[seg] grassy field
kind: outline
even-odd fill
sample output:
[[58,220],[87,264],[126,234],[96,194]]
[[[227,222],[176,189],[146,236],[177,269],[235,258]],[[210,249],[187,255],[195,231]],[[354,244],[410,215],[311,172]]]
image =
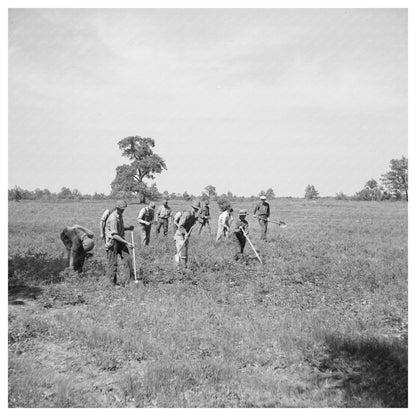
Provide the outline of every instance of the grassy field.
[[[200,236],[193,234],[190,243],[190,267],[186,274],[176,273],[173,261],[175,250],[171,229],[168,238],[152,236],[150,246],[136,252],[137,265],[144,283],[113,288],[105,278],[106,256],[98,231],[100,215],[110,202],[49,203],[31,202],[9,203],[9,407],[408,407],[408,378],[407,204],[323,200],[313,201],[278,199],[271,202],[272,218],[286,220],[286,230],[270,224],[268,243],[259,242],[259,225],[249,216],[251,239],[259,249],[264,262],[263,268],[246,245],[246,262],[233,261],[234,247],[229,240],[214,247],[206,229]],[[66,271],[60,232],[66,226],[78,223],[97,233],[93,259],[87,259],[84,273],[80,276]],[[125,212],[125,224],[137,225],[138,205],[130,205]],[[213,212],[212,233],[216,232],[218,209],[215,202],[210,205]],[[251,213],[254,204],[235,203],[234,210],[245,208]],[[174,210],[187,207],[184,202],[171,202]]]

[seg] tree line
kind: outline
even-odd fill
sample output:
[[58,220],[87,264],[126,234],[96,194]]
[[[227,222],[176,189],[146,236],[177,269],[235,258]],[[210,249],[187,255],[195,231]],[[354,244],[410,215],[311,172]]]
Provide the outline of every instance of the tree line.
[[[373,178],[367,181],[362,189],[350,197],[342,192],[336,193],[335,199],[340,200],[382,201],[383,200],[401,200],[408,201],[408,159],[402,155],[402,159],[392,159],[390,162],[390,170],[386,173],[380,176],[380,184]],[[307,199],[315,199],[319,198],[319,193],[314,186],[308,184],[304,197]]]
[[[103,193],[83,194],[77,189],[72,190],[67,187],[62,187],[60,192],[52,192],[47,189],[42,189],[38,188],[32,191],[24,189],[16,185],[14,188],[8,190],[8,199],[16,201],[25,200],[56,201],[64,200],[65,201],[71,201],[88,200],[92,201],[114,199],[118,198],[120,194],[109,193],[107,195]],[[152,200],[156,201],[162,199],[190,201],[196,199],[217,201],[225,199],[231,201],[253,201],[258,199],[260,195],[265,195],[270,199],[275,199],[274,192],[271,188],[267,191],[260,191],[258,195],[244,196],[238,196],[229,191],[221,194],[217,193],[215,186],[209,185],[198,195],[191,194],[186,191],[182,192],[171,192],[167,191],[159,192],[155,183],[147,188],[145,195],[147,201]],[[124,198],[131,199],[136,196],[124,194]]]
[[352,196],[348,196],[341,192],[336,194],[336,199],[343,200],[356,200],[371,201],[394,200],[399,200],[408,201],[408,158],[403,156],[399,159],[392,159],[390,162],[390,169],[380,177],[379,182],[373,178],[367,181],[362,189]]
[[[254,200],[263,194],[270,200],[275,198],[275,193],[273,189],[261,190],[258,195],[247,196],[236,196],[231,191],[218,195],[215,185],[207,185],[200,195],[194,195],[187,192],[177,193],[166,191],[160,192],[154,182],[149,185],[145,181],[154,180],[156,175],[168,169],[166,163],[162,157],[154,152],[155,140],[149,137],[129,136],[119,141],[118,145],[122,155],[128,159],[129,163],[116,167],[116,175],[111,184],[111,191],[109,195],[101,193],[83,194],[77,189],[72,190],[66,187],[62,187],[60,192],[54,194],[47,189],[42,190],[38,188],[33,191],[25,190],[17,186],[8,190],[8,199],[18,201],[23,199],[36,200],[94,200],[123,198],[128,199],[137,199],[141,203],[151,200],[157,200],[162,198],[188,200],[197,198],[213,200],[222,200],[237,201]],[[390,164],[390,170],[381,177],[381,185],[373,178],[366,182],[363,189],[358,192],[353,196],[348,196],[341,192],[335,195],[336,199],[372,200],[401,199],[408,200],[408,160],[404,156],[400,159],[391,159]],[[319,199],[319,193],[314,185],[308,184],[306,188],[304,198],[309,199]]]

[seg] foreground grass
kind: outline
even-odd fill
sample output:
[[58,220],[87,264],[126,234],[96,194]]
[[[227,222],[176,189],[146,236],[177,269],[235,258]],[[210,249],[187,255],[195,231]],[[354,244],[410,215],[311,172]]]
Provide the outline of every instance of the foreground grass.
[[[272,206],[274,216],[285,220],[289,225],[285,230],[270,227],[270,243],[259,243],[257,225],[250,219],[251,236],[266,264],[262,269],[251,254],[243,264],[232,260],[233,248],[229,242],[214,247],[207,233],[192,236],[190,271],[185,274],[175,273],[172,263],[174,248],[172,237],[155,239],[153,235],[150,247],[137,252],[137,263],[144,284],[112,288],[105,279],[105,254],[98,239],[96,253],[81,276],[63,272],[62,248],[58,235],[64,226],[80,223],[98,232],[98,219],[107,204],[9,204],[9,250],[15,275],[9,281],[9,407],[407,407],[407,206],[402,204],[353,203],[321,200],[317,203],[277,199]],[[134,224],[139,207],[128,206],[124,222]]]

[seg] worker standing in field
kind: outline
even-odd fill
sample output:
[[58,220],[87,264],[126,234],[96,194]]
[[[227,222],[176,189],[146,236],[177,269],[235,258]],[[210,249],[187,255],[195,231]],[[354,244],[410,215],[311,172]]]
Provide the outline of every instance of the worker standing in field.
[[138,216],[139,228],[140,238],[142,247],[149,245],[150,239],[151,226],[153,222],[155,213],[155,202],[150,202],[148,206],[141,209]]
[[174,214],[173,221],[174,232],[175,234],[179,226],[179,222],[182,215],[182,211],[178,211],[175,215]]
[[219,242],[223,237],[227,239],[228,232],[230,228],[230,213],[234,211],[229,207],[220,214],[218,221],[218,226],[216,238],[216,242]]
[[226,233],[226,238],[230,237],[229,236],[230,231],[232,226],[232,224],[234,220],[233,211],[234,213],[233,208],[230,208],[228,222],[228,230],[226,230],[225,235]]
[[175,259],[179,267],[182,264],[185,268],[187,267],[188,257],[189,233],[197,220],[197,214],[200,207],[200,201],[194,201],[191,206],[191,211],[184,211],[181,215],[178,224],[178,228],[174,236],[174,239],[176,243],[176,247],[177,253]]
[[203,204],[198,216],[198,221],[201,225],[200,226],[198,235],[199,234],[200,236],[203,227],[206,225],[210,226],[209,225],[210,215],[209,200],[206,200]]
[[268,219],[270,215],[270,206],[268,202],[266,202],[266,198],[267,199],[265,195],[261,195],[260,197],[260,201],[256,206],[254,210],[253,217],[259,218],[258,219],[261,231],[261,239],[266,241],[267,239],[267,233]]
[[246,237],[249,233],[248,229],[249,225],[246,219],[247,214],[247,210],[239,210],[239,216],[235,223],[233,234],[234,241],[237,247],[237,251],[234,257],[238,261],[243,255],[246,242]]
[[128,204],[123,200],[119,200],[116,205],[116,209],[110,214],[106,222],[105,233],[107,255],[108,265],[107,276],[111,283],[115,285],[120,285],[117,281],[118,267],[118,256],[125,260],[129,270],[130,280],[134,280],[134,270],[132,260],[129,249],[135,246],[124,239],[125,230],[133,231],[134,227],[124,227],[123,213]]
[[81,274],[86,257],[92,256],[92,253],[88,253],[94,248],[94,240],[93,242],[94,235],[91,231],[79,225],[74,225],[71,227],[66,227],[61,233],[60,237],[66,248],[68,255],[69,267]]
[[156,234],[159,235],[160,233],[160,229],[163,227],[164,236],[166,237],[168,233],[168,228],[169,220],[171,219],[172,215],[171,213],[172,211],[168,204],[168,200],[165,200],[163,204],[158,207],[156,214],[156,220],[157,224],[156,229]]
[[116,207],[112,207],[114,208],[106,209],[104,212],[100,220],[100,238],[104,240],[105,243],[105,232],[106,224],[107,220],[111,213],[115,211],[116,209]]

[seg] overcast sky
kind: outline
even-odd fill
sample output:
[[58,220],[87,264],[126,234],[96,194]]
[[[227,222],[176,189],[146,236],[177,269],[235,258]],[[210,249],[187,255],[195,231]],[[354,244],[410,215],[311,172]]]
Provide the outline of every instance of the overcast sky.
[[371,178],[377,179],[388,170],[390,160],[407,154],[407,13],[404,9],[99,9],[12,9],[9,13],[9,127],[8,184],[32,190],[39,187],[57,191],[63,186],[79,189],[82,193],[109,192],[117,165],[125,163],[116,142],[128,136],[152,137],[156,142],[155,152],[165,159],[169,170],[155,178],[159,191],[200,193],[206,185],[214,185],[219,193],[230,191],[238,195],[257,195],[261,189],[273,188],[278,196],[303,196],[307,184],[313,184],[323,196],[334,196],[336,192],[355,193]]

